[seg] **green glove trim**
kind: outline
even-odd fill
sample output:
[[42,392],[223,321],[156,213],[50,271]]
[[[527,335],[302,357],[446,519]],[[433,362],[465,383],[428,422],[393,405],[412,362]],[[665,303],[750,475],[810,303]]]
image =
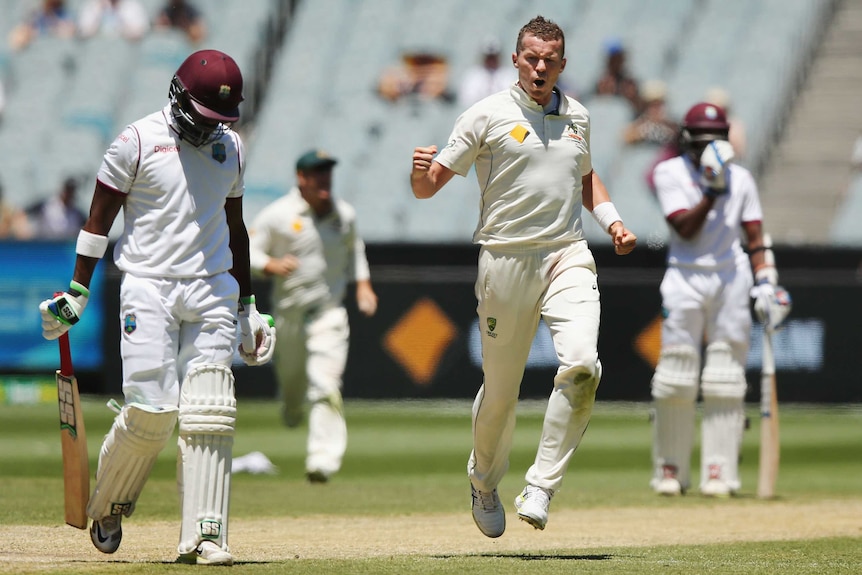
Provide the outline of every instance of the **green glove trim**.
[[88,299],[90,295],[89,289],[76,281],[72,280],[69,285],[70,289],[74,290],[82,295]]

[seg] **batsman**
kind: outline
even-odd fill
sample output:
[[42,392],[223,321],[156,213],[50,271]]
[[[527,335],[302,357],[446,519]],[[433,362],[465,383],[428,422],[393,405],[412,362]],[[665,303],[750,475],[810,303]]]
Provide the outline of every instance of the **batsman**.
[[[776,293],[787,293],[777,286],[778,276],[770,246],[764,242],[763,217],[757,186],[750,171],[732,162],[735,153],[728,139],[729,126],[724,109],[708,103],[698,103],[687,110],[680,133],[680,155],[658,164],[653,172],[657,196],[671,232],[666,271],[660,287],[662,302],[662,346],[651,387],[653,402],[653,473],[650,484],[659,495],[674,496],[685,493],[692,486],[691,459],[695,433],[695,407],[699,394],[703,398],[702,439],[699,492],[708,497],[726,497],[738,492],[741,486],[738,464],[745,419],[744,402],[747,385],[745,372],[752,322],[748,296],[755,298],[754,311],[770,330],[782,322],[788,310]],[[745,235],[745,250],[739,237]]]
[[79,321],[87,306],[92,273],[109,246],[108,234],[118,213],[123,210],[123,229],[114,249],[114,262],[122,272],[119,313],[125,406],[114,405],[117,415],[101,447],[95,486],[87,508],[93,545],[104,553],[116,553],[122,541],[122,518],[131,516],[154,463],[179,422],[178,477],[182,514],[178,551],[180,563],[232,565],[228,542],[228,521],[232,451],[236,417],[235,385],[231,367],[239,338],[239,355],[249,365],[268,363],[273,353],[275,335],[270,318],[258,313],[251,290],[248,236],[242,213],[244,157],[242,140],[229,126],[238,119],[244,80],[233,58],[213,49],[195,52],[181,64],[170,83],[166,107],[130,124],[109,146],[98,172],[89,217],[77,238],[75,270],[68,290],[40,304],[45,339],[56,339]]

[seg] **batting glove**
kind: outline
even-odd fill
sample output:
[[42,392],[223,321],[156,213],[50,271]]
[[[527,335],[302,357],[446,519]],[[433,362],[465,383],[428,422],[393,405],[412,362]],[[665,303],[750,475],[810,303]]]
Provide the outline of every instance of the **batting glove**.
[[755,300],[754,305],[755,317],[762,323],[765,329],[772,331],[780,329],[783,325],[792,308],[792,300],[789,293],[782,286],[774,286],[768,283],[764,283],[753,287],[750,293]]
[[701,155],[700,162],[701,167],[700,172],[700,181],[701,185],[710,190],[713,196],[718,195],[727,191],[727,182],[726,178],[727,164],[734,158],[734,152],[730,143],[723,140],[716,140],[708,144]]
[[276,337],[273,318],[267,314],[260,314],[256,308],[254,295],[240,300],[240,307],[238,320],[240,335],[239,355],[246,365],[253,366],[267,364],[272,358],[274,352]]
[[55,340],[65,333],[78,322],[87,304],[89,296],[89,289],[77,282],[71,281],[69,291],[59,293],[52,298],[41,302],[39,306],[42,320],[43,337],[48,340]]

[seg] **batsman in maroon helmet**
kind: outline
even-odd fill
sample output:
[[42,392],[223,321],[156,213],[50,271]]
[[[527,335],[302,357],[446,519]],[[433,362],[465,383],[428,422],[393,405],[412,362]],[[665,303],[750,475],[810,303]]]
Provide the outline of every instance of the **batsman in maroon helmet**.
[[239,356],[250,366],[268,362],[273,354],[275,336],[271,319],[257,312],[250,279],[249,242],[242,211],[244,157],[241,137],[229,127],[239,119],[243,85],[241,71],[232,57],[213,49],[190,54],[171,79],[166,107],[128,125],[108,148],[99,169],[89,217],[78,236],[76,265],[68,291],[40,304],[45,338],[55,339],[75,325],[87,306],[91,275],[108,248],[108,231],[122,208],[124,228],[113,250],[114,262],[123,273],[120,291],[120,323],[124,405],[111,402],[117,414],[101,448],[95,486],[87,508],[93,545],[104,553],[116,553],[122,539],[122,518],[131,516],[156,459],[179,424],[178,480],[182,515],[178,549],[181,563],[228,565],[234,562],[228,546],[228,517],[232,452],[236,413],[235,388],[231,366],[239,343]]
[[773,313],[778,274],[762,229],[763,214],[755,181],[750,171],[733,163],[734,151],[727,139],[729,127],[724,109],[710,103],[699,103],[691,107],[683,119],[680,136],[680,155],[657,164],[653,177],[660,206],[671,229],[666,271],[661,286],[663,320],[661,353],[651,384],[654,412],[653,472],[650,486],[660,495],[673,496],[685,493],[693,484],[690,463],[695,434],[695,406],[699,394],[703,400],[702,441],[699,490],[704,496],[723,497],[736,493],[742,487],[738,466],[741,437],[744,425],[745,369],[752,323],[748,295],[756,297],[755,312],[764,323],[782,321]]

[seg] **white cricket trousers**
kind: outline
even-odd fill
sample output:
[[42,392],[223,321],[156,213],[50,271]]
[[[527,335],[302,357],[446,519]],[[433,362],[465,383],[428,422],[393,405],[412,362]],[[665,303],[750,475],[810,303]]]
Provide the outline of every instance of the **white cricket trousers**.
[[600,300],[594,259],[584,240],[565,247],[542,248],[482,247],[479,257],[478,275],[475,287],[482,345],[484,379],[473,404],[473,449],[468,462],[468,474],[474,486],[483,492],[495,489],[507,471],[516,417],[515,413],[526,361],[541,317],[549,326],[559,365],[545,415],[542,434],[535,461],[526,474],[528,484],[555,490],[561,486],[564,473],[589,421],[601,372],[597,349],[600,314]]
[[297,424],[301,418],[302,408],[306,400],[310,405],[306,465],[306,472],[320,471],[329,476],[339,470],[347,445],[347,432],[343,409],[341,392],[349,345],[349,328],[347,310],[342,306],[312,310],[297,308],[279,310],[276,315],[277,345],[274,357],[274,365],[288,424]]
[[126,403],[135,402],[153,406],[179,406],[180,384],[193,367],[213,364],[231,367],[237,344],[236,323],[239,288],[236,281],[229,273],[225,272],[212,277],[180,279],[141,277],[126,273],[122,277],[120,293],[121,349],[123,368],[123,389]]

